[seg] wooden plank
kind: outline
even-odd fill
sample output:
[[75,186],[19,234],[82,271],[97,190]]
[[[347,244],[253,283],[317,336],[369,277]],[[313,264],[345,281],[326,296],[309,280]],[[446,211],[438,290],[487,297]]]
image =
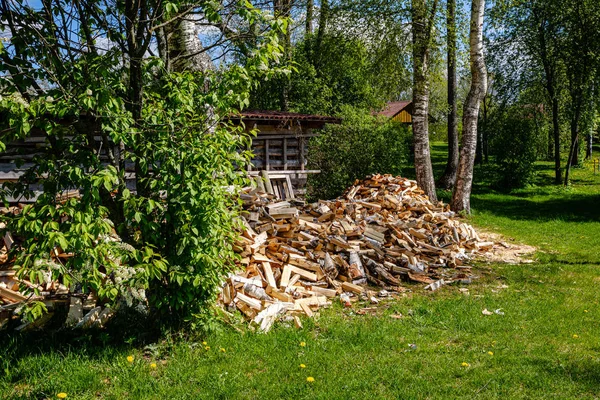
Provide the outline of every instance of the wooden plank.
[[343,282],[342,285],[342,289],[345,291],[356,293],[356,294],[360,294],[364,292],[365,290],[363,287],[349,282]]
[[306,159],[305,154],[305,139],[304,137],[300,137],[299,139],[300,155],[300,169],[303,171],[305,168],[305,163]]
[[264,183],[267,193],[272,194],[274,194],[273,189],[269,176],[268,172],[266,170],[262,170],[261,173],[262,176],[264,180]]
[[308,280],[313,281],[317,281],[317,275],[314,273],[305,270],[299,267],[293,266],[292,266],[288,264],[285,266],[290,268],[291,272],[295,273]]
[[291,271],[292,266],[288,264],[286,264],[283,269],[282,274],[279,285],[281,287],[287,287],[291,276],[292,270]]
[[334,289],[323,288],[318,286],[313,286],[312,285],[311,290],[317,294],[318,294],[331,298],[335,297],[337,295],[337,291]]
[[7,299],[13,302],[19,302],[27,300],[27,297],[18,292],[9,289],[4,287],[0,286],[0,297],[6,298]]
[[309,306],[304,303],[300,303],[300,306],[302,310],[309,318],[313,317],[314,314],[313,313]]
[[285,302],[293,302],[294,300],[293,296],[287,293],[285,293],[271,287],[267,287],[267,293],[274,298]]
[[288,161],[287,156],[288,158],[287,147],[288,143],[287,142],[287,137],[284,137],[283,140],[283,156],[284,170],[287,170],[288,168]]
[[295,199],[295,197],[293,185],[292,185],[290,176],[289,175],[284,179],[286,179],[286,183],[288,188],[289,194],[289,198],[291,199]]
[[248,296],[240,292],[237,292],[236,297],[238,299],[250,307],[254,309],[259,311],[263,309],[261,301]]
[[265,170],[268,171],[270,170],[270,156],[269,154],[270,140],[266,139],[268,140],[265,140],[265,163]]
[[277,289],[277,286],[273,273],[270,263],[266,261],[265,260],[262,264],[265,275],[265,277],[269,286],[274,288]]

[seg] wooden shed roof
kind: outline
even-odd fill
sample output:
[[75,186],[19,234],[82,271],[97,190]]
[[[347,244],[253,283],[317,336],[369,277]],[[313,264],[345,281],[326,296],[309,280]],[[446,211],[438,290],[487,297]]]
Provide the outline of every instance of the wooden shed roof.
[[[386,116],[384,117],[392,118],[405,109],[410,106],[412,106],[412,101],[398,101],[394,102],[389,102],[383,110],[375,113],[377,115]],[[406,111],[411,112],[410,109]]]
[[281,122],[282,121],[292,121],[311,122],[337,124],[341,123],[341,119],[336,117],[306,114],[268,110],[251,110],[240,113],[239,115],[235,115],[230,118],[232,120],[257,121],[262,121],[266,122],[273,121]]

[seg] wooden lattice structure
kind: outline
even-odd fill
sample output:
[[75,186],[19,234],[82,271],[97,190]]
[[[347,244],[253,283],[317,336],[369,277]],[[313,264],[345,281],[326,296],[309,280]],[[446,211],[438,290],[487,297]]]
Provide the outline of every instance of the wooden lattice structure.
[[295,190],[301,193],[308,175],[321,172],[317,170],[310,170],[306,169],[308,150],[308,143],[310,138],[319,135],[318,131],[326,124],[338,124],[342,120],[332,117],[273,111],[250,111],[242,113],[239,117],[230,118],[235,123],[242,123],[247,130],[257,130],[257,134],[252,143],[252,149],[254,156],[251,163],[248,167],[249,176],[259,176],[263,170],[270,175],[279,176],[288,176]]

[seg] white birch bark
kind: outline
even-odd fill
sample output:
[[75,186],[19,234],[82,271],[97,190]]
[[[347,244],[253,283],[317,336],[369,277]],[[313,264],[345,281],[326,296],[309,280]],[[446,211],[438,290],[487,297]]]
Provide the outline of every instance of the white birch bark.
[[470,31],[470,52],[471,86],[463,110],[463,120],[462,145],[456,183],[453,194],[451,207],[454,211],[470,213],[470,197],[472,188],[474,163],[477,144],[477,127],[480,104],[487,92],[487,74],[483,50],[483,24],[485,5],[485,0],[472,0]]
[[[427,9],[425,0],[412,0],[412,23],[413,45],[413,113],[412,122],[414,142],[414,147],[416,179],[419,186],[433,203],[437,201],[433,171],[431,162],[428,130],[429,98],[428,66],[429,58],[429,50],[431,27],[430,22],[427,17]],[[434,11],[437,1],[434,5]]]

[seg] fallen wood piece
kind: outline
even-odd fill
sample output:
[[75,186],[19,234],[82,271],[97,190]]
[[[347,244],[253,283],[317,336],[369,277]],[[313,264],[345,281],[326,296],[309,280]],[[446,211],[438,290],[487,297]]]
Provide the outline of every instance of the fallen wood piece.
[[81,298],[77,297],[70,297],[70,303],[69,310],[65,324],[68,326],[75,325],[79,323],[83,317],[83,303]]
[[265,261],[262,264],[265,275],[265,277],[269,286],[274,288],[277,289],[277,286],[270,263],[271,262]]
[[363,287],[349,282],[343,282],[342,285],[342,289],[345,291],[352,292],[358,294],[362,294],[365,290]]
[[250,307],[259,311],[263,309],[261,301],[248,296],[240,292],[237,292],[236,297],[236,298],[244,303]]
[[92,325],[96,320],[99,316],[102,310],[102,307],[98,306],[97,306],[87,313],[82,319],[75,327],[76,329],[80,328],[82,329],[86,329],[92,326]]
[[337,294],[337,290],[333,289],[324,288],[316,286],[312,286],[311,290],[317,294],[318,294],[331,298],[335,297],[338,293]]
[[260,326],[260,331],[267,333],[271,328],[273,324],[277,317],[285,312],[294,308],[293,303],[282,302],[278,302],[270,305],[263,310],[255,317],[253,321]]
[[309,318],[313,316],[313,313],[309,306],[304,303],[300,303],[300,306],[303,311]]
[[445,281],[442,279],[439,280],[434,282],[426,286],[424,289],[434,291],[438,289],[442,286],[445,285]]
[[289,266],[290,271],[297,274],[306,279],[312,281],[317,281],[317,274],[307,271],[299,267],[293,266]]
[[4,298],[9,300],[12,302],[17,302],[26,301],[28,298],[20,293],[4,287],[0,286],[0,298]]

